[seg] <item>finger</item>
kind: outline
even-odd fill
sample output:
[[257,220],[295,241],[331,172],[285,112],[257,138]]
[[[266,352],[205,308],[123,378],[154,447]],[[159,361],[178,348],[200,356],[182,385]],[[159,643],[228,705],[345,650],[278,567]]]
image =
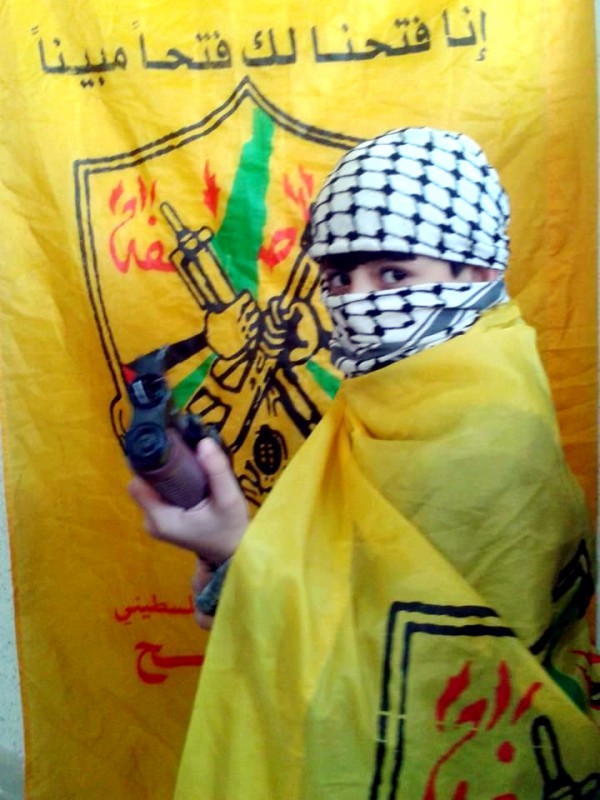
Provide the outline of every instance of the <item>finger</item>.
[[256,329],[259,323],[261,316],[261,312],[253,297],[250,301],[244,305],[239,314],[239,323],[249,329]]
[[195,609],[194,615],[194,619],[196,623],[201,629],[206,630],[210,630],[213,626],[214,621],[214,617],[203,613]]
[[265,344],[272,351],[277,351],[281,349],[285,343],[289,333],[285,327],[277,327],[271,318],[267,318],[265,322],[263,334]]
[[260,313],[257,309],[254,314],[246,319],[246,328],[249,334],[255,335],[259,327],[261,316],[260,318]]
[[128,489],[131,496],[144,511],[145,526],[152,535],[163,539],[163,531],[170,531],[174,525],[181,527],[183,508],[166,503],[154,488],[138,476],[130,482]]
[[128,491],[133,500],[143,509],[147,510],[154,505],[162,502],[160,496],[152,486],[145,481],[140,476],[135,476],[128,485]]
[[265,314],[266,320],[264,321],[268,324],[269,322],[278,327],[281,323],[281,303],[280,298],[276,297],[270,300],[268,304],[267,313]]
[[[148,484],[137,476],[130,482],[128,489],[131,496],[144,512],[144,526],[152,537],[171,542],[183,547],[194,550],[196,545],[195,538],[196,532],[192,522],[186,520],[183,508],[165,503],[157,492]],[[172,530],[178,532],[173,534]]]
[[264,327],[265,333],[271,336],[281,336],[282,332],[281,322],[278,323],[273,316],[269,315],[265,316],[264,323]]
[[197,455],[201,465],[207,474],[210,486],[212,502],[215,508],[219,510],[225,510],[238,503],[242,500],[241,490],[226,454],[211,437],[206,437],[200,441],[197,450]]
[[247,315],[249,313],[259,313],[258,305],[254,297],[247,291],[243,291],[239,298],[239,303],[238,314],[240,318]]

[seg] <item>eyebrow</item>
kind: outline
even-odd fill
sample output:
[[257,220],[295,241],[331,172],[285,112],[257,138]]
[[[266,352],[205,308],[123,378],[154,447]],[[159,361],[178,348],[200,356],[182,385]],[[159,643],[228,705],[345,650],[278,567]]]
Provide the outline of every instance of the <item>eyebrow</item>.
[[388,259],[404,263],[414,261],[417,256],[411,253],[404,253],[389,251],[362,251],[350,253],[336,254],[323,257],[318,263],[320,269],[327,270],[346,271],[350,271],[356,268],[359,264]]

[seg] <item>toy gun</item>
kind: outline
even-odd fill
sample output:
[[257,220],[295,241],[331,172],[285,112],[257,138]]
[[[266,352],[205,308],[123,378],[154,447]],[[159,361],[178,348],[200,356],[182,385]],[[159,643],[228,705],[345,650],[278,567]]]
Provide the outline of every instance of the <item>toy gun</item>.
[[133,412],[131,424],[125,435],[124,446],[126,455],[132,470],[150,484],[166,502],[188,509],[205,499],[209,493],[208,481],[195,456],[194,451],[199,441],[208,436],[215,439],[221,446],[218,434],[212,426],[205,426],[197,415],[180,412],[174,404],[170,389],[164,376],[166,347],[136,359],[130,366],[135,374],[126,385]]

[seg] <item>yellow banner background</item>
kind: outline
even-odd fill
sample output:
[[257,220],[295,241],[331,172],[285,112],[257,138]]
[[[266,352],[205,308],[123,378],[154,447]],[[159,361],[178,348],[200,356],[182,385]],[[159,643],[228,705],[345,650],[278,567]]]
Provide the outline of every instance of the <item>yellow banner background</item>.
[[[168,201],[191,228],[221,228],[243,153],[248,142],[269,141],[268,177],[250,170],[233,224],[249,224],[262,212],[263,257],[255,261],[256,285],[249,290],[263,310],[270,297],[285,293],[295,264],[300,271],[299,239],[308,200],[346,146],[387,129],[420,124],[461,130],[477,139],[499,171],[512,200],[510,289],[539,333],[540,351],[550,375],[567,455],[594,508],[596,472],[596,126],[592,0],[567,5],[556,0],[506,1],[488,0],[467,6],[455,0],[412,0],[408,3],[272,2],[213,4],[86,0],[74,5],[6,0],[0,11],[2,109],[0,167],[2,254],[0,293],[3,446],[25,722],[28,798],[169,798],[206,640],[191,622],[188,586],[192,557],[149,540],[125,489],[129,476],[118,438],[128,420],[120,366],[161,345],[195,336],[206,320],[176,272],[161,268],[175,242],[159,206]],[[294,408],[326,409],[335,381],[322,346],[308,365],[298,364],[284,389]],[[265,399],[233,461],[241,475],[261,428],[275,418]],[[229,395],[228,439],[240,430],[251,387]],[[184,396],[186,377],[199,375],[201,353],[175,367],[171,376]],[[284,465],[302,440],[302,429],[288,417],[283,429]],[[226,275],[238,269],[224,257],[236,233],[218,251]],[[257,506],[276,474],[264,473],[255,500]],[[222,384],[207,378],[213,396]]]

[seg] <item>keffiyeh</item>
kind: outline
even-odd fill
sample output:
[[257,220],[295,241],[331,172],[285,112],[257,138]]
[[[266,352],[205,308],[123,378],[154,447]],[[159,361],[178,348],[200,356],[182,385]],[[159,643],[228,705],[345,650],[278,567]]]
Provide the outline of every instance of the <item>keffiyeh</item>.
[[362,143],[345,154],[325,182],[312,207],[310,222],[303,240],[310,256],[317,260],[334,254],[386,251],[424,255],[454,262],[504,270],[508,264],[509,242],[506,230],[510,219],[509,201],[496,171],[488,162],[481,148],[464,134],[423,127],[394,130]]
[[490,282],[426,284],[363,294],[331,295],[323,287],[323,297],[334,326],[330,347],[332,362],[347,377],[367,373],[443,342],[463,333],[475,323],[483,311],[508,300],[504,280]]

